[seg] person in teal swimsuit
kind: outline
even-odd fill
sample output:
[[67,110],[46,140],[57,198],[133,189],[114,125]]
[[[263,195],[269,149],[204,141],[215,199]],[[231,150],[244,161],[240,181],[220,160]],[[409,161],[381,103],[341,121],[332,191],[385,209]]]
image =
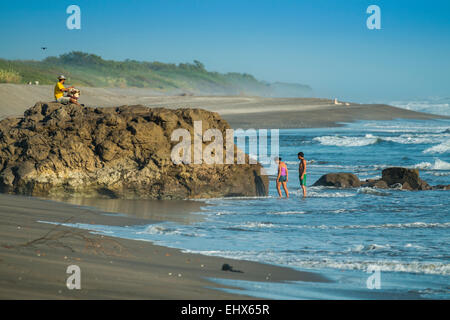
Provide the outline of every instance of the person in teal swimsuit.
[[276,157],[275,160],[278,165],[278,173],[276,183],[277,190],[280,198],[282,198],[282,194],[281,192],[280,185],[283,185],[283,188],[285,192],[287,198],[289,198],[289,195],[287,187],[288,177],[288,170],[286,164],[282,162],[280,157]]
[[299,174],[300,186],[302,187],[303,193],[303,197],[306,197],[307,192],[306,187],[306,167],[307,165],[304,156],[303,152],[299,152],[298,155],[298,159],[300,160],[299,167]]

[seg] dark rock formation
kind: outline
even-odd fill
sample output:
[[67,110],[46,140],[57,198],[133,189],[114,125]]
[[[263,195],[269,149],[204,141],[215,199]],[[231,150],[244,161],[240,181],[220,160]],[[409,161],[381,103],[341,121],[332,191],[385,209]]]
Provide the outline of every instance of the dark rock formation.
[[383,189],[419,190],[450,190],[450,185],[440,185],[432,187],[426,182],[419,177],[419,171],[416,169],[411,169],[399,167],[393,167],[382,170],[382,178],[378,180],[374,179],[369,179],[364,182],[361,182],[356,175],[349,173],[331,173],[323,175],[320,179],[315,182],[313,186],[330,186],[343,188],[360,187],[367,187]]
[[361,187],[361,182],[357,176],[351,173],[331,173],[323,175],[318,181],[317,179],[313,186],[329,186],[343,188]]
[[364,182],[363,182],[361,186],[364,187],[369,187],[374,188],[385,189],[389,188],[389,187],[386,182],[382,180],[369,179]]
[[0,122],[0,192],[44,196],[48,195],[63,196],[69,195],[164,199],[201,198],[236,195],[241,196],[266,195],[268,190],[268,178],[260,175],[261,165],[174,164],[171,159],[171,149],[178,141],[171,142],[171,134],[175,128],[186,128],[193,135],[193,121],[202,120],[202,133],[209,128],[219,129],[225,137],[225,130],[231,127],[218,114],[199,109],[181,109],[173,110],[161,108],[152,109],[142,106],[125,106],[114,108],[92,108],[73,105],[66,106],[56,103],[38,103],[33,107],[27,110],[22,118],[9,118]]
[[389,186],[397,184],[402,184],[402,189],[407,190],[429,190],[432,188],[426,182],[419,178],[419,171],[416,169],[411,169],[399,167],[394,167],[390,168],[382,170],[382,176],[381,180],[385,182]]
[[243,273],[243,271],[239,270],[235,270],[231,265],[227,264],[223,264],[222,267],[222,271],[228,271],[232,272]]

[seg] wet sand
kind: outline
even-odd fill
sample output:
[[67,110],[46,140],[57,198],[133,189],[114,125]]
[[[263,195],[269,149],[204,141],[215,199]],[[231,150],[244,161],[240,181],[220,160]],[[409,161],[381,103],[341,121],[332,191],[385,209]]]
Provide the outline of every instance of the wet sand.
[[[349,122],[359,120],[389,120],[397,118],[410,119],[425,119],[444,118],[448,117],[434,115],[411,111],[386,105],[368,104],[359,104],[351,102],[335,105],[333,100],[313,98],[268,98],[241,96],[192,96],[168,95],[147,89],[135,88],[81,88],[82,92],[80,102],[90,106],[113,107],[113,106],[142,104],[151,107],[182,108],[201,108],[219,113],[228,121],[233,128],[303,128],[336,126],[340,122]],[[33,105],[38,101],[52,101],[53,86],[34,86],[11,84],[0,84],[0,118],[22,115],[25,110]]]
[[[228,293],[215,289],[221,286],[206,279],[213,278],[276,282],[287,281],[327,281],[323,276],[260,263],[183,253],[179,250],[158,246],[149,242],[121,239],[92,234],[84,230],[75,229],[44,223],[37,221],[102,224],[107,225],[126,225],[149,224],[151,220],[129,215],[104,214],[99,210],[93,208],[22,196],[0,194],[0,299],[245,299],[250,297]],[[67,267],[74,264],[81,268],[81,290],[68,290],[65,284],[68,276],[66,272]],[[221,271],[223,263],[227,263],[244,273]]]

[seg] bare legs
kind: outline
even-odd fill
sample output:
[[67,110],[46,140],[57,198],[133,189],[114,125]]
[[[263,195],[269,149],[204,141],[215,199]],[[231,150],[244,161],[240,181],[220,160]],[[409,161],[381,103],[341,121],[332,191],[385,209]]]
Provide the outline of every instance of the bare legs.
[[280,198],[282,198],[281,188],[280,187],[282,183],[282,185],[284,190],[287,198],[289,198],[289,195],[286,182],[278,182],[278,180],[276,185],[278,193]]
[[286,182],[282,182],[283,188],[285,192],[287,198],[289,198],[289,195]]
[[303,193],[303,197],[306,198],[307,194],[307,190],[305,185],[300,186],[302,187]]

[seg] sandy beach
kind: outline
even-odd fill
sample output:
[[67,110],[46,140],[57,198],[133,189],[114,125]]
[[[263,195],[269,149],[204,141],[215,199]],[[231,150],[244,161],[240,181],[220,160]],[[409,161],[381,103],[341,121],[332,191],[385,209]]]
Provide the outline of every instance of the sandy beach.
[[[92,234],[87,231],[48,224],[41,221],[57,223],[65,222],[123,226],[149,224],[169,220],[187,224],[202,218],[189,212],[200,210],[200,202],[170,201],[161,202],[81,199],[73,199],[68,203],[28,197],[0,194],[0,299],[244,299],[250,297],[220,291],[221,286],[207,279],[212,278],[275,282],[292,281],[323,282],[328,281],[324,276],[266,264],[185,253],[178,250],[155,245],[149,242],[122,239]],[[235,128],[304,128],[337,126],[339,122],[347,122],[359,120],[430,119],[446,117],[415,112],[384,105],[365,105],[353,103],[336,106],[332,100],[307,98],[285,98],[281,99],[237,96],[224,97],[216,96],[169,96],[143,89],[124,89],[82,88],[82,96],[80,102],[90,106],[108,107],[141,104],[151,107],[182,108],[202,108],[219,113]],[[52,101],[52,86],[36,86],[0,84],[0,118],[19,116],[37,101]],[[78,265],[82,272],[82,290],[68,290],[66,286],[66,268],[73,264]],[[243,273],[221,271],[224,262]],[[121,214],[104,214],[107,212],[118,212]]]
[[[239,96],[195,96],[167,95],[163,93],[147,89],[135,88],[90,88],[81,88],[82,95],[79,102],[89,106],[110,107],[141,104],[151,107],[180,108],[201,108],[218,113],[229,122],[233,128],[303,128],[336,126],[340,122],[350,122],[358,120],[390,120],[398,118],[407,119],[423,119],[446,118],[446,117],[411,111],[386,105],[370,104],[362,104],[340,101],[341,105],[335,105],[334,100],[313,98],[270,98]],[[42,86],[10,84],[0,84],[0,118],[11,116],[20,116],[28,108],[32,106],[38,101],[52,101],[53,86]]]
[[[86,231],[67,228],[37,221],[83,223],[114,225],[125,225],[148,224],[152,221],[131,215],[110,215],[90,207],[73,205],[49,200],[2,194],[0,200],[0,299],[194,299],[245,299],[250,297],[230,294],[214,289],[220,286],[206,279],[211,278],[236,279],[254,281],[328,281],[321,275],[296,271],[292,269],[245,261],[183,253],[178,250],[155,245],[148,242],[127,240],[91,234]],[[74,264],[81,268],[81,290],[70,290],[66,288],[67,267]],[[244,271],[239,273],[220,270],[225,262],[230,264],[234,269]],[[163,213],[167,208],[160,209],[153,207],[155,212]],[[180,204],[176,212],[183,211]],[[34,241],[43,237],[42,241]]]

